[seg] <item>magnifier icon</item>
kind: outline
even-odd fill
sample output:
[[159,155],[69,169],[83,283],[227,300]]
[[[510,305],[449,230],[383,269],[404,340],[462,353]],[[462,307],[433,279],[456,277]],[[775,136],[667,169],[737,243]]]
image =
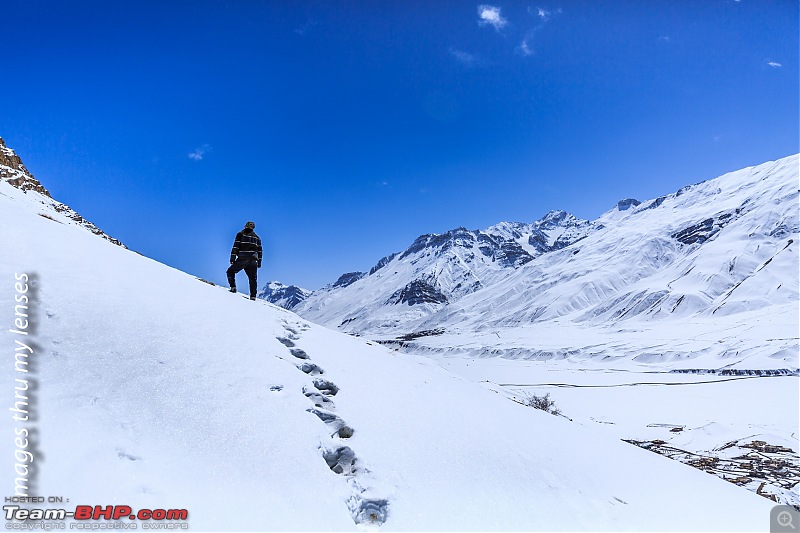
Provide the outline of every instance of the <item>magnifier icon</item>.
[[794,530],[796,529],[792,522],[792,515],[787,511],[783,511],[777,514],[777,520],[778,524],[782,527],[789,527]]

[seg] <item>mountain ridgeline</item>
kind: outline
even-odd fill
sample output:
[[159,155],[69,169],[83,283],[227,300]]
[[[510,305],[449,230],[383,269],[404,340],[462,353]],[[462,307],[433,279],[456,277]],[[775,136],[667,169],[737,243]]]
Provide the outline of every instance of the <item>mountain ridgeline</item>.
[[85,219],[70,207],[53,199],[48,191],[27,169],[18,155],[12,149],[7,147],[4,140],[0,137],[0,180],[27,193],[31,192],[41,194],[40,201],[44,212],[39,212],[40,216],[62,223],[76,224],[101,237],[113,243],[126,248],[119,240],[108,235],[91,222]]
[[[404,281],[389,291],[385,291],[385,305],[403,304],[410,306],[429,304],[443,304],[484,287],[482,280],[497,278],[501,271],[518,268],[545,253],[563,248],[588,236],[597,226],[563,211],[552,211],[534,223],[501,223],[482,231],[460,227],[442,234],[426,234],[417,238],[405,251],[391,254],[383,258],[367,272],[352,272],[343,274],[332,284],[313,292],[294,286],[286,286],[274,281],[266,286],[260,297],[292,310],[308,305],[307,299],[313,300],[349,287],[362,280],[385,280],[389,268],[397,270],[388,276],[396,282]],[[290,291],[299,298],[286,299],[283,292],[276,292],[269,287],[280,287],[282,291]]]
[[508,327],[560,318],[581,322],[664,319],[673,316],[727,314],[797,300],[797,265],[798,215],[797,201],[798,159],[795,155],[689,186],[650,201],[625,199],[594,221],[581,220],[564,211],[552,211],[533,223],[503,222],[482,230],[454,229],[442,234],[422,234],[406,250],[383,257],[369,272],[344,273],[337,281],[313,292],[292,288],[297,297],[263,293],[265,298],[294,311],[307,319],[348,332],[381,338],[452,328]]

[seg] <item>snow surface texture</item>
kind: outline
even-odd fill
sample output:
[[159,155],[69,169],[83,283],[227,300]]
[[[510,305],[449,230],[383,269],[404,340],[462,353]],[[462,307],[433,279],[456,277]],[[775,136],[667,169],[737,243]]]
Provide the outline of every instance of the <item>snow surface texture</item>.
[[[29,274],[30,364],[24,378],[35,384],[30,391],[37,445],[32,494],[59,495],[90,505],[126,504],[136,508],[187,508],[193,530],[513,530],[764,530],[773,503],[713,476],[620,441],[616,436],[523,406],[445,370],[428,358],[396,353],[370,342],[327,330],[267,303],[248,300],[98,238],[55,209],[41,194],[0,183],[0,276],[8,286],[0,292],[0,304],[6,325],[14,323],[14,274]],[[20,425],[4,415],[0,424],[0,454],[6,494],[13,489],[13,427]],[[10,396],[18,374],[8,356],[3,380]],[[14,349],[16,336],[5,331],[0,338],[9,356]]]
[[[624,201],[592,223],[581,221],[563,212],[554,212],[532,225],[502,223],[479,233],[459,230],[438,238],[426,235],[405,252],[391,257],[382,267],[348,285],[317,291],[293,309],[309,320],[383,341],[426,332],[443,333],[437,336],[421,335],[405,346],[409,349],[524,358],[635,359],[635,364],[668,364],[680,367],[798,368],[798,155],[690,185],[673,194],[645,202]],[[491,234],[521,243],[542,243],[536,255],[511,267],[499,266],[480,252],[480,235]],[[445,297],[410,305],[390,298],[395,291],[421,280]],[[468,278],[476,290],[458,293],[452,280]]]

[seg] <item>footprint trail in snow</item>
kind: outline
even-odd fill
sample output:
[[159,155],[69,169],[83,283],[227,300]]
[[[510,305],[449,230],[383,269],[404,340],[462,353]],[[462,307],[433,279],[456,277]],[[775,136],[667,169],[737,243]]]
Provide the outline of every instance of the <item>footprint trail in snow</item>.
[[309,329],[301,324],[291,325],[284,320],[285,337],[276,337],[289,351],[292,356],[303,361],[295,366],[301,371],[314,378],[312,382],[313,387],[303,387],[303,393],[314,405],[306,410],[315,415],[330,429],[331,439],[330,443],[322,443],[320,449],[323,459],[332,472],[345,477],[352,490],[352,494],[346,503],[355,524],[379,526],[387,521],[389,503],[387,498],[374,497],[375,490],[369,486],[370,471],[362,463],[350,446],[345,445],[344,441],[353,437],[356,431],[335,413],[335,404],[332,399],[339,391],[339,387],[331,381],[318,377],[325,374],[324,370],[312,361],[308,353],[297,347],[295,342],[300,339],[300,332]]

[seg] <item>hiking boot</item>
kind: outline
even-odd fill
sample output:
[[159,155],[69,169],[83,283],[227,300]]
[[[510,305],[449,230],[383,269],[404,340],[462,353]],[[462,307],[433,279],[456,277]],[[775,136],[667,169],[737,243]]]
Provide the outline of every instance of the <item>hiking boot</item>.
[[251,295],[250,298],[250,300],[254,300],[252,301],[256,300],[256,296]]
[[237,291],[236,286],[233,286],[231,287],[229,292],[234,293],[238,292]]

